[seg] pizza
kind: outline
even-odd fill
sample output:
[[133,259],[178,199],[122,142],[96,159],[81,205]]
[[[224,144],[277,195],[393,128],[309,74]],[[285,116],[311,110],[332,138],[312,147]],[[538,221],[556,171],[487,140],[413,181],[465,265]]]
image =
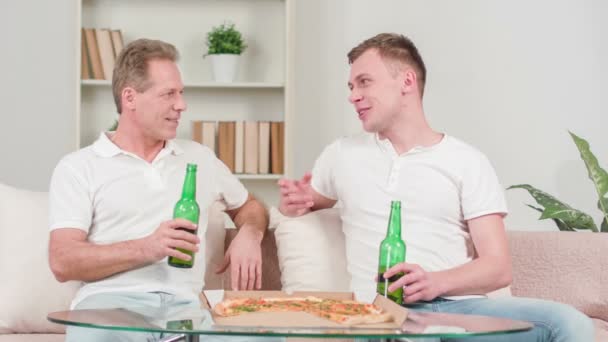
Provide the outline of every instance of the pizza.
[[312,296],[306,297],[287,297],[265,298],[236,298],[226,299],[219,303],[214,307],[214,311],[217,315],[225,317],[239,315],[254,312],[306,312],[345,325],[354,325],[379,323],[392,321],[393,317],[388,313],[384,312],[381,308],[373,304],[364,303],[353,300],[343,300],[319,298]]

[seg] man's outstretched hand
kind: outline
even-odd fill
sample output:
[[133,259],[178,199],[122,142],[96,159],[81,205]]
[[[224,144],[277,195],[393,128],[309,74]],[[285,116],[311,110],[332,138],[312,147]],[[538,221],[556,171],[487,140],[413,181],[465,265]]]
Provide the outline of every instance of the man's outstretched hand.
[[312,176],[308,171],[300,180],[279,179],[278,183],[281,195],[280,200],[279,210],[284,216],[294,217],[303,215],[311,211],[314,204],[313,197],[313,190],[310,184]]

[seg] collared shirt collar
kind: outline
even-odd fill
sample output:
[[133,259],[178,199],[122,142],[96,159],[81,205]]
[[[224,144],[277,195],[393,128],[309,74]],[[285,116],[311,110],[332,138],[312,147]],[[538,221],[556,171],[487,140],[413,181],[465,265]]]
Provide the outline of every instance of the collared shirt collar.
[[[111,141],[111,136],[115,133],[111,132],[102,132],[99,137],[95,142],[92,147],[97,154],[102,157],[112,157],[122,153],[131,154],[123,150]],[[167,140],[164,147],[159,153],[159,155],[166,155],[170,154],[179,155],[183,153],[183,150],[175,140]]]
[[[444,133],[442,139],[438,143],[428,146],[424,146],[418,145],[403,153],[400,156],[403,156],[420,152],[431,151],[437,148],[444,143],[448,139],[447,134]],[[397,157],[398,155],[391,141],[387,138],[381,139],[378,133],[374,133],[374,138],[378,145],[383,151],[391,154]]]

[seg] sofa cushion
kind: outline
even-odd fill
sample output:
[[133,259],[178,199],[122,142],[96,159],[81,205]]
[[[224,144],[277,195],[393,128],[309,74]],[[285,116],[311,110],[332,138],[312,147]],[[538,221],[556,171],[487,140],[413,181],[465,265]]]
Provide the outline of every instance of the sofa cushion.
[[208,208],[208,224],[204,239],[201,244],[202,248],[204,245],[205,261],[205,269],[198,268],[194,271],[200,272],[204,272],[204,278],[205,282],[204,289],[222,289],[224,284],[223,276],[215,273],[215,269],[222,265],[224,258],[224,242],[226,235],[226,229],[228,217],[224,212],[226,206],[220,202],[215,202]]
[[572,305],[591,317],[608,321],[608,258],[608,234],[604,233],[569,232],[521,232],[513,231],[509,233],[510,246],[513,259],[513,281],[512,290],[514,295],[552,300]]
[[593,323],[594,323],[595,329],[596,334],[595,339],[596,342],[608,342],[608,322],[598,319],[592,319]]
[[350,276],[347,271],[346,266],[344,240],[338,209],[325,209],[295,218],[283,218],[278,224],[275,234],[283,291],[348,291],[350,287]]
[[0,268],[3,274],[0,284],[0,302],[2,306],[0,313],[0,333],[13,332],[64,332],[64,327],[47,321],[46,316],[49,312],[66,310],[79,286],[79,282],[58,283],[49,269],[47,256],[49,231],[48,226],[48,193],[21,190],[0,184]]

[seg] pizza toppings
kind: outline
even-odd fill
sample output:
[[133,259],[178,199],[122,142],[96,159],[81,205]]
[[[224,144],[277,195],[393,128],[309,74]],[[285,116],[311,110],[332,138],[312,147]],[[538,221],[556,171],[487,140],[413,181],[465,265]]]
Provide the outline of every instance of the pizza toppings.
[[305,312],[346,325],[367,324],[378,323],[392,321],[393,317],[375,305],[351,300],[347,300],[325,299],[311,296],[306,298],[298,297],[254,298],[239,298],[227,299],[216,305],[214,311],[221,316],[233,316],[251,312]]

